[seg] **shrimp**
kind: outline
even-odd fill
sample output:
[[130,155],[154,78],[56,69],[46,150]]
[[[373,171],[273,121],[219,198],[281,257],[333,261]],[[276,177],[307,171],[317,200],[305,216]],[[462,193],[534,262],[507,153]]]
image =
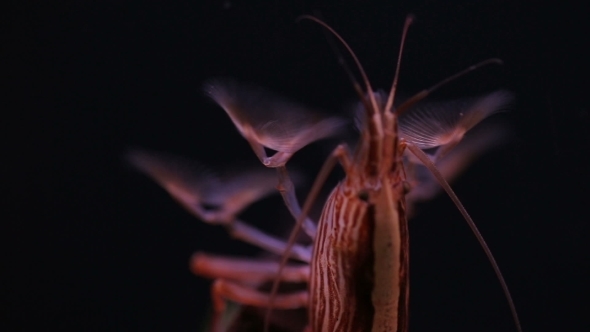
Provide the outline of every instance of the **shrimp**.
[[[233,236],[282,257],[281,262],[255,259],[242,259],[198,253],[191,259],[191,268],[196,274],[214,279],[212,294],[214,308],[213,331],[224,331],[220,315],[227,307],[226,300],[250,306],[268,308],[265,329],[270,323],[271,310],[307,309],[307,321],[301,325],[307,331],[389,331],[408,332],[409,274],[409,237],[407,220],[416,202],[431,198],[438,190],[437,183],[445,190],[464,217],[482,246],[496,273],[509,303],[517,329],[521,331],[519,320],[508,288],[494,258],[470,216],[448,184],[478,152],[498,138],[497,131],[485,131],[477,137],[464,137],[467,132],[486,118],[505,108],[512,98],[508,92],[497,91],[478,98],[435,104],[421,103],[424,98],[442,85],[482,66],[501,62],[495,58],[483,61],[454,75],[400,103],[395,100],[403,45],[412,17],[406,19],[393,84],[388,94],[374,91],[361,64],[346,42],[327,24],[313,16],[302,16],[323,26],[339,39],[354,59],[365,87],[353,83],[360,100],[357,114],[360,137],[354,149],[345,144],[338,145],[329,156],[316,179],[302,207],[297,200],[294,183],[286,166],[291,157],[306,145],[337,134],[346,122],[342,118],[322,116],[307,107],[288,101],[265,90],[228,80],[212,80],[205,85],[205,92],[223,108],[263,165],[278,172],[245,171],[239,178],[221,180],[201,172],[189,173],[170,159],[143,152],[133,152],[128,156],[131,162],[162,185],[174,198],[201,220],[226,227]],[[277,178],[279,191],[296,224],[287,241],[262,232],[237,218],[244,208],[272,192]],[[345,176],[332,191],[324,205],[318,223],[307,217],[328,175],[337,163],[343,168]],[[304,283],[308,287],[290,292],[279,291],[279,282]],[[297,240],[300,227],[312,241],[311,245],[299,244]],[[270,281],[273,288],[269,291],[259,287]],[[276,151],[272,156],[267,155],[268,149]],[[213,210],[203,207],[215,205]]]

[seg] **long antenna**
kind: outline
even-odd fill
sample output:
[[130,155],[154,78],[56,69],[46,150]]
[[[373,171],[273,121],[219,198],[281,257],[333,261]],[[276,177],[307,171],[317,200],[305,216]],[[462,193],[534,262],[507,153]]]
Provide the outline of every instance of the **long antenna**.
[[[364,92],[359,82],[356,78],[348,64],[336,44],[333,35],[326,30],[322,30],[327,41],[329,45],[336,57],[337,63],[342,67],[346,74],[349,80],[363,103],[366,104],[366,97]],[[314,15],[319,19],[323,20],[322,14],[318,11],[314,11]]]
[[405,112],[412,106],[425,98],[430,94],[442,86],[456,79],[482,67],[487,65],[494,64],[502,65],[503,63],[501,59],[495,58],[491,58],[482,61],[476,64],[472,65],[465,69],[453,75],[446,78],[427,89],[421,91],[416,94],[402,103],[396,110],[396,115],[398,116]]
[[[322,26],[335,36],[343,45],[347,50],[353,59],[361,75],[363,81],[369,94],[369,99],[371,103],[372,107],[367,107],[368,111],[372,114],[378,111],[378,105],[374,95],[372,92],[373,90],[367,75],[364,69],[356,55],[352,49],[342,37],[331,27],[323,21],[313,16],[309,15],[303,15],[297,18],[298,22],[304,19],[307,19],[313,21]],[[362,92],[360,96],[364,95]]]
[[483,249],[499,281],[508,303],[514,321],[518,332],[522,332],[522,328],[512,296],[498,264],[495,259],[490,249],[475,223],[459,199],[438,169],[426,154],[416,146],[409,143],[406,144],[408,148],[423,164],[430,171],[437,181],[446,192],[461,213]]
[[390,92],[387,101],[384,111],[386,113],[391,112],[397,88],[398,81],[400,72],[401,62],[402,55],[406,37],[410,26],[414,19],[414,16],[410,14],[406,18],[403,29],[397,61],[396,65],[395,74]]

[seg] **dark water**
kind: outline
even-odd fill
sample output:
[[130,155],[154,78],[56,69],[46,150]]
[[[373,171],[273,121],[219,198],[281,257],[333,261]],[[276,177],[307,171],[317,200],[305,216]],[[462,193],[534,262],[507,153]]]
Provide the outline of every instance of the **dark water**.
[[[462,97],[505,87],[517,96],[513,111],[498,116],[513,127],[510,142],[483,156],[453,186],[480,228],[504,272],[526,331],[587,331],[588,214],[586,200],[588,189],[590,110],[588,99],[588,22],[582,9],[570,4],[535,6],[516,1],[379,3],[336,6],[322,2],[269,2],[197,1],[172,4],[81,2],[66,3],[18,4],[5,10],[2,56],[7,134],[4,165],[6,206],[2,223],[3,265],[0,308],[0,325],[7,331],[48,329],[141,331],[150,330],[197,330],[206,314],[209,301],[209,281],[193,276],[187,268],[190,255],[197,250],[228,254],[255,255],[256,249],[229,239],[222,229],[209,226],[191,217],[151,181],[127,168],[119,157],[131,145],[188,156],[215,167],[241,161],[256,161],[247,143],[240,137],[225,114],[201,93],[201,84],[210,77],[227,76],[265,86],[301,102],[339,113],[355,94],[318,27],[308,22],[295,23],[296,16],[319,9],[326,20],[343,36],[357,53],[375,87],[387,89],[392,79],[403,19],[411,11],[417,18],[409,33],[401,70],[400,89],[410,95],[476,62],[493,56],[504,60],[504,66],[483,68],[440,90],[433,99]],[[514,331],[505,300],[482,251],[448,198],[442,196],[421,206],[418,216],[411,222],[411,331],[430,331],[442,328],[455,331]],[[242,217],[265,229],[279,231],[286,214],[276,196],[252,207]],[[313,176],[331,146],[329,142],[305,149],[293,162]]]

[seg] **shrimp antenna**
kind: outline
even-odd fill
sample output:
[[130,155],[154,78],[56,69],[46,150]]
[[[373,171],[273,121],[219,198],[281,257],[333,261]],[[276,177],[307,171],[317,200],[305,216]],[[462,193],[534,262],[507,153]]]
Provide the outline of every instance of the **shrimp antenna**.
[[509,306],[517,331],[522,332],[522,328],[514,302],[507,284],[500,269],[498,264],[484,238],[471,217],[453,190],[438,169],[426,154],[416,146],[411,144],[407,144],[408,149],[417,157],[432,174],[454,203],[466,221],[485,253],[499,281]]
[[[342,67],[349,79],[355,90],[359,96],[364,105],[366,103],[366,99],[363,90],[348,64],[336,44],[333,35],[326,30],[322,30],[327,41],[334,54],[335,54],[337,63]],[[314,15],[319,19],[323,20],[322,14],[318,11],[314,11]]]
[[[431,87],[423,90],[414,95],[410,98],[402,103],[396,110],[396,115],[398,116],[406,111],[411,107],[428,96],[430,94],[439,88],[469,73],[482,67],[487,65],[494,64],[503,65],[503,60],[496,58],[491,58],[482,61],[454,74],[454,75],[448,77],[437,83]],[[392,88],[392,92],[393,94],[396,82],[394,82],[394,86]],[[389,96],[393,99],[393,96]],[[397,77],[397,70],[396,75]]]
[[299,22],[302,20],[307,19],[312,21],[322,26],[338,39],[347,50],[353,59],[361,75],[363,81],[369,94],[370,105],[366,102],[365,95],[356,80],[353,80],[353,84],[355,89],[359,95],[365,107],[371,115],[378,111],[378,105],[374,95],[372,92],[373,90],[367,75],[365,71],[358,58],[352,49],[348,44],[333,28],[323,21],[316,17],[309,15],[303,15],[298,17],[296,21]]
[[399,76],[402,55],[406,37],[409,29],[409,27],[412,23],[414,19],[414,15],[409,14],[406,18],[403,29],[399,52],[398,55],[394,77],[392,85],[387,101],[384,111],[387,113],[391,111],[393,105],[394,99],[396,93]]

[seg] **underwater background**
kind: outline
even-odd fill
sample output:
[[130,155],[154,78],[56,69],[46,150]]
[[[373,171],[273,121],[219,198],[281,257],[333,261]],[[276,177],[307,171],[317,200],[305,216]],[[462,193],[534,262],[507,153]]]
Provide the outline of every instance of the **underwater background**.
[[[295,21],[300,14],[313,14],[315,9],[353,47],[375,87],[387,90],[392,81],[404,17],[411,12],[417,17],[407,37],[399,85],[405,95],[415,93],[466,67],[487,58],[500,57],[505,65],[482,68],[440,89],[430,99],[437,100],[474,96],[503,87],[516,95],[512,111],[493,116],[511,128],[506,141],[474,162],[452,185],[477,224],[496,257],[511,291],[525,331],[588,331],[589,191],[590,111],[588,95],[590,67],[587,11],[569,1],[544,5],[519,1],[414,1],[337,4],[326,1],[267,1],[97,2],[83,1],[14,3],[4,11],[3,65],[4,93],[4,204],[0,235],[2,267],[0,293],[0,330],[7,331],[57,330],[64,331],[196,331],[203,325],[209,310],[210,281],[191,274],[187,262],[194,251],[254,256],[259,250],[230,238],[223,228],[210,226],[192,217],[151,180],[128,167],[121,156],[132,146],[175,154],[200,161],[214,169],[258,161],[224,112],[202,93],[202,83],[213,77],[230,77],[269,88],[296,101],[340,115],[356,96],[317,24]],[[411,331],[514,331],[509,310],[494,273],[472,234],[446,195],[423,204],[411,222]],[[243,219],[281,235],[292,224],[278,194],[254,205],[243,214]],[[299,194],[301,199],[335,140],[307,147],[292,162],[305,176]]]

